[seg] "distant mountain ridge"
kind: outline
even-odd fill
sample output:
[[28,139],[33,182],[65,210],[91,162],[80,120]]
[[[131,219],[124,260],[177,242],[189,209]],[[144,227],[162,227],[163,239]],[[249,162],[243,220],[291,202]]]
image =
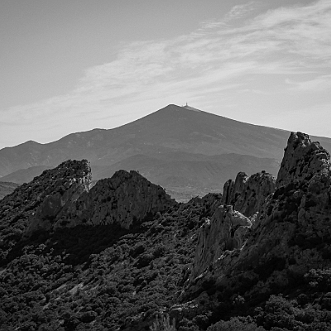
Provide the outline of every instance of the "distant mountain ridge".
[[19,186],[18,184],[10,182],[1,182],[0,180],[0,200],[6,196],[7,195],[13,192],[15,188]]
[[[73,133],[58,140],[47,144],[41,144],[31,141],[12,147],[0,149],[0,180],[20,183],[27,182],[35,175],[40,174],[39,170],[53,167],[68,159],[90,159],[94,179],[98,179],[111,176],[116,170],[122,169],[139,171],[150,180],[163,186],[167,189],[187,192],[192,195],[202,194],[222,188],[225,181],[240,171],[244,171],[250,174],[263,169],[275,175],[278,169],[289,132],[282,130],[254,125],[241,122],[195,109],[189,106],[180,107],[172,104],[135,121],[114,129],[96,129],[85,132]],[[312,138],[319,141],[331,151],[331,138]],[[176,183],[175,187],[169,184],[169,179],[173,178],[172,182]],[[181,180],[177,180],[179,172]],[[189,183],[193,183],[194,187],[190,187]]]

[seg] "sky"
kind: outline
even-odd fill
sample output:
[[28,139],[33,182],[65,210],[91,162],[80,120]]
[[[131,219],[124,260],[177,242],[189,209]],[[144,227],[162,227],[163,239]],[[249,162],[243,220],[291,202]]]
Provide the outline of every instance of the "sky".
[[140,118],[170,104],[191,106],[212,113],[245,122],[293,131],[301,131],[313,135],[331,137],[331,0],[259,0],[253,1],[231,0],[40,0],[0,0],[0,149],[32,140],[44,143],[56,140],[72,132],[86,131],[95,128],[113,128]]

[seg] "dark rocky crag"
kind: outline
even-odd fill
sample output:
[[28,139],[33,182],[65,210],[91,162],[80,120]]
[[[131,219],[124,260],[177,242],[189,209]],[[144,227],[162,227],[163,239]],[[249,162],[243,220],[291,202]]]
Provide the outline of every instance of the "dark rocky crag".
[[[95,226],[98,225],[110,225],[114,223],[124,228],[129,229],[135,221],[139,222],[150,214],[153,215],[157,212],[162,211],[175,204],[160,186],[152,184],[138,173],[134,171],[129,172],[122,170],[115,173],[112,178],[100,180],[89,190],[84,190],[77,196],[70,191],[66,191],[66,195],[71,196],[70,203],[63,205],[62,199],[59,195],[45,200],[42,207],[36,212],[34,217],[31,221],[27,232],[30,233],[38,229],[42,229],[47,231],[59,227],[74,227],[82,224]],[[58,211],[54,206],[64,206]],[[53,210],[50,216],[48,210]]]
[[80,162],[70,160],[61,164],[55,169],[45,171],[39,176],[35,177],[33,181],[27,184],[23,184],[12,193],[6,196],[0,202],[0,215],[1,223],[0,240],[1,258],[4,259],[8,253],[27,233],[32,232],[35,227],[33,224],[40,221],[45,223],[45,227],[49,228],[51,224],[64,208],[75,201],[84,191],[88,191],[91,180],[91,170],[88,162],[84,160]]
[[1,230],[2,229],[0,240],[3,258],[21,239],[26,239],[39,231],[49,232],[64,227],[74,227],[80,225],[103,225],[115,223],[119,226],[128,229],[136,221],[140,221],[146,217],[173,206],[176,202],[170,198],[160,186],[152,184],[138,173],[134,171],[129,172],[123,171],[116,172],[112,178],[98,181],[95,186],[91,189],[92,174],[88,160],[76,161],[69,161],[64,162],[54,169],[45,171],[28,184],[24,184],[2,200],[0,204]]
[[[274,183],[268,175],[262,173],[248,178],[242,174],[238,174],[235,184],[231,182],[226,183],[223,202],[232,204],[249,217],[256,213],[256,217],[251,219],[253,223],[241,246],[228,249],[224,246],[225,240],[218,241],[214,238],[224,238],[224,232],[229,233],[229,226],[223,221],[223,226],[219,225],[220,220],[214,217],[215,225],[211,224],[219,232],[206,231],[206,224],[201,229],[195,259],[193,264],[191,281],[182,295],[183,300],[191,299],[198,296],[206,281],[211,282],[219,297],[241,295],[249,302],[263,300],[273,293],[278,293],[287,291],[303,284],[305,275],[312,269],[326,269],[331,267],[331,189],[330,154],[316,142],[311,142],[308,135],[299,132],[291,134],[277,178],[275,190],[272,194]],[[251,178],[263,178],[262,185],[256,184],[263,192],[270,193],[262,199],[258,198],[258,202],[251,203],[252,199],[252,186],[247,184]],[[206,243],[215,254],[208,265],[203,259],[206,253],[203,247]],[[223,212],[225,207],[221,206],[219,212]],[[246,206],[258,206],[257,209]]]
[[267,196],[275,191],[275,180],[272,175],[262,171],[262,172],[249,176],[243,172],[239,172],[235,180],[230,179],[224,184],[222,204],[227,205],[232,205],[234,209],[244,214],[245,216],[250,217],[260,210]]

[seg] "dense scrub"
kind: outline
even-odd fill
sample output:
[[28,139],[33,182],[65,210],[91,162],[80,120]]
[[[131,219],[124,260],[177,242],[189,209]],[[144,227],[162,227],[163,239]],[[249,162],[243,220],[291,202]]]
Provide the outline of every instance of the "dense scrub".
[[[86,330],[149,329],[159,313],[170,312],[172,318],[174,313],[171,307],[178,302],[183,287],[188,277],[196,245],[197,230],[204,220],[212,214],[218,200],[216,196],[210,196],[204,199],[193,199],[189,203],[180,205],[162,214],[158,213],[145,219],[139,227],[128,230],[113,226],[102,226],[94,227],[80,226],[70,229],[61,229],[51,233],[39,233],[14,249],[7,264],[0,272],[0,330],[9,330],[19,327],[20,330]],[[231,292],[231,289],[218,289],[212,281],[204,283],[203,290],[208,294],[199,298],[201,310],[193,316],[176,316],[176,329],[181,331],[188,330],[230,331],[243,330],[261,331],[266,330],[278,331],[283,330],[316,330],[325,331],[331,329],[331,269],[312,270],[302,279],[298,280],[297,286],[290,286],[282,295],[275,287],[274,294],[260,297],[254,300]]]
[[196,231],[206,217],[210,215],[214,198],[208,199],[195,199],[187,204],[180,205],[165,213],[152,215],[135,228],[127,230],[114,226],[79,226],[69,229],[60,229],[52,233],[41,232],[12,249],[7,263],[0,272],[0,294],[2,299],[0,303],[0,323],[2,331],[19,326],[21,330],[69,330],[76,329],[111,330],[123,325],[134,325],[136,320],[150,326],[156,312],[166,310],[175,303],[193,257],[196,238]]

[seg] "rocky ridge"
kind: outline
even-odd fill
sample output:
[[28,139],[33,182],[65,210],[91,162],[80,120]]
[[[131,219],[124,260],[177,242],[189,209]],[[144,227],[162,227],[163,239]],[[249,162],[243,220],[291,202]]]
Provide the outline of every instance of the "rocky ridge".
[[272,175],[263,171],[250,176],[249,176],[243,172],[238,173],[235,180],[230,179],[224,184],[223,193],[222,204],[227,205],[232,205],[234,209],[249,217],[253,216],[261,207],[267,196],[275,191],[275,179]]
[[207,219],[200,229],[194,262],[191,274],[191,278],[192,280],[201,275],[210,266],[221,257],[223,253],[227,250],[231,251],[235,249],[240,249],[243,245],[245,235],[252,224],[249,219],[239,212],[234,210],[232,206],[228,205],[221,205],[216,210],[211,219]]
[[[215,240],[215,238],[227,238],[229,231],[229,226],[215,217],[212,225],[218,232],[206,231],[206,224],[201,227],[196,255],[191,271],[193,276],[182,298],[192,298],[201,288],[203,282],[210,281],[222,292],[239,293],[247,298],[255,298],[269,295],[273,290],[281,291],[288,286],[302,282],[305,274],[312,268],[322,268],[330,265],[331,253],[331,190],[330,157],[328,152],[320,146],[319,142],[311,142],[309,136],[300,132],[291,134],[277,178],[275,192],[265,196],[265,200],[254,204],[260,207],[256,210],[258,215],[248,234],[240,247],[225,250],[225,240]],[[248,215],[252,215],[255,210],[247,208],[252,197],[250,188],[246,192],[244,188],[248,181],[246,175],[238,174],[235,186],[232,181],[225,185],[224,202],[233,204]],[[209,264],[204,262],[205,252],[204,245],[209,246],[211,251],[218,252],[208,259]],[[275,183],[268,178],[266,187],[273,189]],[[265,174],[252,177],[265,178]],[[227,207],[220,207],[220,213]],[[201,277],[193,278],[200,273]]]
[[23,237],[39,229],[39,223],[44,222],[44,228],[50,228],[52,222],[65,208],[81,195],[84,191],[88,191],[91,180],[91,170],[88,162],[85,160],[79,162],[70,160],[59,165],[56,169],[46,170],[39,176],[35,177],[30,183],[22,185],[15,189],[14,192],[4,197],[0,202],[0,217],[1,221],[0,230],[0,241],[1,257],[4,258]]
[[133,225],[140,222],[149,215],[153,215],[157,212],[161,212],[172,206],[176,205],[176,202],[159,186],[151,183],[137,172],[120,170],[114,174],[112,178],[100,180],[95,185],[90,191],[83,194],[72,204],[67,208],[65,213],[61,214],[57,221],[57,224],[66,224],[66,226],[75,226],[79,224],[94,225],[105,225],[116,224],[124,228],[128,229]]
[[134,223],[176,204],[165,192],[160,186],[153,184],[136,172],[117,171],[112,178],[100,180],[91,189],[92,173],[88,160],[76,161],[69,160],[64,162],[54,169],[45,171],[28,184],[24,184],[0,201],[0,207],[1,229],[10,228],[1,233],[0,244],[4,258],[14,245],[22,239],[27,238],[40,231],[53,231],[59,228],[73,227],[80,225],[104,225],[116,223],[117,226],[128,229]]

